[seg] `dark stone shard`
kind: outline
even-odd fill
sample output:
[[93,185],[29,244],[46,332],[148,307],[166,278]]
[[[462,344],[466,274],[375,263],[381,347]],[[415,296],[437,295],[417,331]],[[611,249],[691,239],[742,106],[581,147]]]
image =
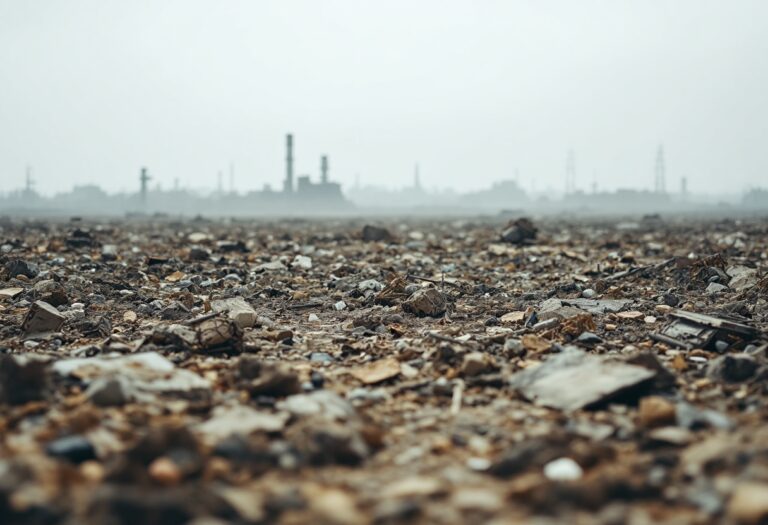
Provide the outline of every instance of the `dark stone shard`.
[[96,459],[96,452],[92,443],[85,437],[78,435],[71,435],[56,440],[49,443],[46,447],[46,452],[49,456],[65,460],[78,464],[90,460]]

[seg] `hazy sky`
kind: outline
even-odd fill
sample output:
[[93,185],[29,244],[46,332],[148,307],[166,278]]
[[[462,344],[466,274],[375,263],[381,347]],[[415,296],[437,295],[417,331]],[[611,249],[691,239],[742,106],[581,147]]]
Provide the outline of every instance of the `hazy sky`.
[[751,185],[768,185],[768,0],[513,1],[393,0],[0,0],[0,192],[21,186],[26,163],[32,164],[39,189],[48,194],[81,183],[99,182],[111,190],[138,188],[138,168],[146,164],[157,181],[171,187],[175,178],[192,187],[215,186],[217,172],[235,163],[235,185],[239,190],[279,185],[284,173],[284,133],[295,133],[297,173],[317,176],[320,154],[329,154],[332,178],[349,186],[357,173],[364,184],[409,185],[418,160],[425,186],[480,188],[519,172],[523,185],[562,188],[568,148],[576,152],[577,187],[652,186],[655,149],[663,141],[667,154],[667,187],[677,190],[681,176],[688,176],[691,191],[739,191]]

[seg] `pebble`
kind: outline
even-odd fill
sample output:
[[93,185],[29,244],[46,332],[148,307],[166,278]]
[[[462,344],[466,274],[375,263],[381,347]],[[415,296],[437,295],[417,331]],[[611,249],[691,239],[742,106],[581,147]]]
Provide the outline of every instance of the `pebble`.
[[543,471],[545,476],[552,481],[572,481],[580,479],[583,474],[582,468],[573,459],[566,457],[562,457],[549,462],[545,465]]

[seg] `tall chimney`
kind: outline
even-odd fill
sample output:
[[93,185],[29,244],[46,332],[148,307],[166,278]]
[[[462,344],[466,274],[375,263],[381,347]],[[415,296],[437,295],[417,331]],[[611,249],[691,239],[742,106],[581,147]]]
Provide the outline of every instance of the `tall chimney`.
[[328,183],[328,157],[325,155],[321,157],[321,181],[324,185]]
[[284,193],[291,193],[293,190],[293,138],[292,134],[287,134],[286,139],[286,178],[284,182]]

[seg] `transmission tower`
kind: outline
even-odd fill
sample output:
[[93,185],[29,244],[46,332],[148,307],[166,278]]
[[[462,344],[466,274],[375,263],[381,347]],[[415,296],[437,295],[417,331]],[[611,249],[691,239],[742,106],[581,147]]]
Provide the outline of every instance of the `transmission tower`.
[[148,182],[152,179],[148,174],[147,168],[143,167],[141,169],[140,176],[141,190],[140,194],[141,198],[142,206],[146,207],[148,187]]

